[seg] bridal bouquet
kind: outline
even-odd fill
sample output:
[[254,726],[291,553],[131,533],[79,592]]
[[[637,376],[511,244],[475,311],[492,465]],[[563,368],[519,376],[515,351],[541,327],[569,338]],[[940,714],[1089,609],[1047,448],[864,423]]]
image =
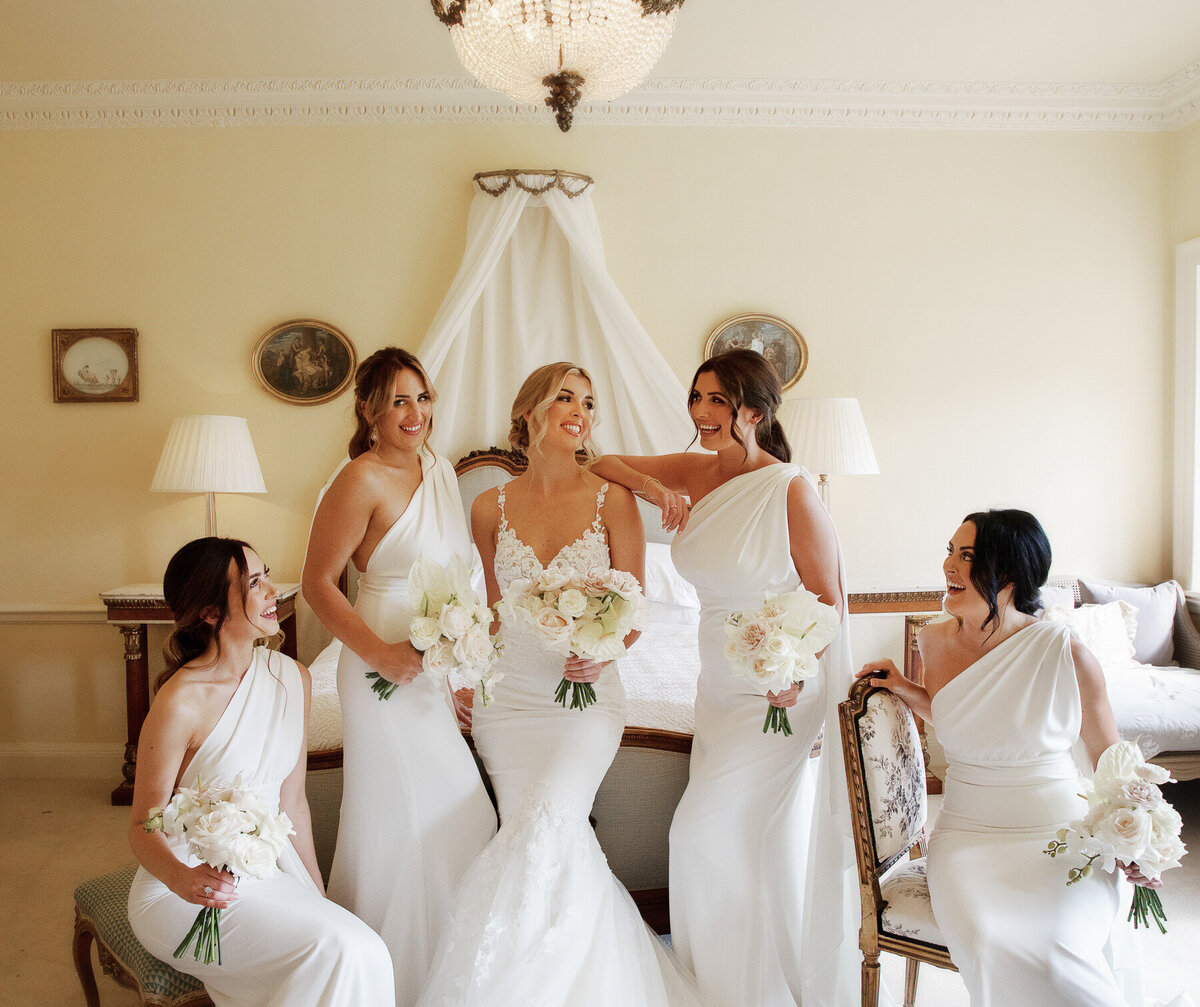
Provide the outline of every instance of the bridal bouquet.
[[[1085,863],[1068,871],[1068,886],[1092,875],[1097,859],[1101,870],[1114,871],[1116,861],[1135,863],[1143,875],[1154,881],[1166,870],[1179,866],[1180,858],[1187,852],[1181,840],[1182,817],[1163,798],[1159,785],[1171,781],[1168,771],[1145,762],[1136,743],[1123,741],[1110,746],[1100,757],[1092,782],[1085,782],[1083,795],[1089,804],[1086,815],[1060,830],[1044,851],[1053,858],[1061,853],[1078,854]],[[1136,926],[1148,926],[1151,918],[1164,934],[1166,917],[1157,890],[1136,885],[1128,918]]]
[[[501,622],[511,625],[518,619],[533,626],[550,651],[602,662],[617,659],[626,653],[624,638],[631,630],[645,628],[648,607],[636,577],[624,571],[611,569],[582,573],[570,568],[555,568],[543,571],[536,580],[520,580],[513,582],[498,606]],[[597,701],[592,683],[573,683],[564,677],[555,691],[555,701],[567,707],[567,692],[571,692],[570,709],[583,709]]]
[[[202,785],[198,779],[196,789],[181,787],[165,808],[152,808],[144,827],[147,832],[160,831],[170,837],[182,837],[187,840],[188,852],[209,865],[239,877],[267,878],[278,870],[277,861],[294,830],[288,816],[282,812],[272,813],[264,800],[254,790],[244,787],[240,773],[232,783],[218,780]],[[222,963],[219,928],[221,909],[207,906],[200,910],[190,930],[172,954],[179,959],[195,941],[194,958],[207,964]]]
[[[725,655],[736,675],[752,683],[764,693],[781,691],[816,674],[819,668],[817,656],[836,636],[840,627],[840,618],[836,609],[820,601],[816,595],[801,587],[795,591],[767,598],[758,609],[731,612],[725,619],[726,646]],[[783,732],[786,737],[792,734],[786,708],[769,705],[762,731]]]
[[[442,679],[453,669],[480,689],[483,705],[492,702],[487,686],[497,684],[502,676],[492,669],[501,648],[490,634],[492,610],[480,602],[471,584],[469,569],[456,554],[446,566],[420,557],[413,563],[408,580],[409,598],[416,613],[409,627],[409,643],[422,654],[423,673]],[[389,699],[398,685],[369,670],[365,676],[372,681],[372,688],[381,700]]]

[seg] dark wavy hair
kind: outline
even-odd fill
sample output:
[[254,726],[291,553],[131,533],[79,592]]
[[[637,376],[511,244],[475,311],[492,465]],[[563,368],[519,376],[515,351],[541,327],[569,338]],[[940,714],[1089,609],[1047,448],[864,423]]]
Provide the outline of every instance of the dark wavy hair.
[[[437,400],[436,392],[424,368],[416,356],[408,351],[397,347],[386,347],[371,354],[356,369],[354,386],[356,429],[349,442],[348,453],[352,460],[370,449],[372,441],[371,434],[375,425],[391,405],[396,375],[405,370],[412,370],[423,384],[432,402]],[[431,418],[427,436],[432,433],[433,423]]]
[[[688,398],[688,407],[697,398],[696,383],[701,374],[712,373],[716,378],[736,417],[743,404],[761,413],[761,418],[754,428],[757,445],[782,462],[790,462],[792,457],[791,448],[776,415],[782,400],[781,382],[773,366],[760,354],[752,350],[736,349],[715,355],[700,365],[693,378]],[[732,437],[746,450],[746,446],[735,429],[731,426]]]
[[[163,580],[164,599],[174,615],[175,625],[164,645],[163,652],[166,668],[157,679],[156,688],[160,688],[178,669],[204,652],[212,641],[216,641],[218,658],[220,654],[219,632],[229,618],[230,565],[232,561],[239,581],[243,604],[248,590],[248,567],[244,551],[253,547],[241,540],[219,537],[206,537],[191,541],[178,550],[168,563]],[[214,624],[207,620],[215,613],[217,617]]]
[[970,575],[972,583],[988,605],[988,615],[980,627],[981,631],[994,622],[993,633],[1000,626],[998,595],[1006,586],[1013,585],[1013,606],[1023,614],[1035,615],[1040,607],[1039,594],[1047,579],[1052,559],[1051,545],[1042,526],[1034,514],[1018,509],[994,509],[968,514],[962,521],[974,523],[976,531]]

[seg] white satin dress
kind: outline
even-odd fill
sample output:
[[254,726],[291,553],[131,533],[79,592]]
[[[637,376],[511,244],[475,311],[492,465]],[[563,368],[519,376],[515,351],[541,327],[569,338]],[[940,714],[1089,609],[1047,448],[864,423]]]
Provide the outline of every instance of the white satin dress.
[[[564,708],[553,697],[563,671],[563,656],[544,649],[531,626],[504,626],[504,652],[497,666],[504,674],[488,707],[476,700],[472,734],[497,796],[502,828],[462,881],[451,926],[438,952],[420,1007],[675,1007],[696,1004],[691,982],[643,920],[629,895],[612,874],[588,820],[595,794],[618,748],[625,723],[625,695],[614,664],[607,666],[594,686],[598,702],[583,710]],[[501,522],[496,541],[495,574],[502,593],[516,580],[539,576],[543,569],[532,549],[517,537],[504,518],[504,490],[500,490]],[[583,572],[610,568],[610,557],[599,513],[607,485],[598,493],[596,521],[552,560],[549,569],[567,567]]]
[[928,843],[927,876],[934,913],[975,1007],[1125,1007],[1104,952],[1118,911],[1118,882],[1112,873],[1098,872],[1068,888],[1067,871],[1076,862],[1068,857],[1051,858],[1042,852],[1057,830],[1086,811],[1086,802],[1079,795],[1080,767],[1072,750],[1080,735],[1081,705],[1067,626],[1041,621],[1014,633],[935,693],[930,712],[948,761],[942,809]]
[[[454,892],[464,872],[495,833],[496,819],[477,767],[461,735],[445,684],[423,675],[397,688],[389,700],[380,700],[366,677],[369,667],[346,646],[338,665],[338,688],[344,723],[344,786],[337,843],[329,884],[329,896],[363,919],[382,936],[392,954],[395,970],[395,1001],[398,1007],[415,1004],[449,914]],[[408,598],[407,576],[419,555],[445,565],[454,554],[471,563],[471,548],[455,475],[451,464],[427,450],[421,453],[423,478],[406,509],[375,548],[359,580],[355,611],[384,642],[405,641],[414,612]]]
[[[128,899],[129,922],[139,941],[155,956],[202,981],[216,1007],[389,1007],[393,999],[393,976],[387,947],[367,925],[320,893],[293,847],[289,843],[278,862],[281,871],[264,880],[246,877],[238,881],[238,898],[220,914],[221,962],[205,965],[188,952],[176,960],[171,955],[191,927],[201,907],[182,900],[142,867],[137,870]],[[217,723],[186,768],[182,783],[195,787],[196,780],[233,779],[239,776],[277,812],[281,785],[296,766],[304,736],[304,690],[299,669],[289,657],[257,647],[251,664]],[[194,867],[200,862],[187,854],[186,841],[179,838],[168,840],[180,860]]]
[[[802,584],[791,558],[786,497],[792,479],[808,475],[792,464],[774,464],[732,478],[696,502],[671,548],[679,572],[695,585],[702,606],[699,627],[700,670],[689,783],[675,814],[670,833],[670,910],[673,945],[683,962],[694,969],[702,994],[723,1007],[847,1007],[858,1002],[858,893],[836,707],[847,693],[852,677],[845,616],[838,636],[822,656],[820,674],[806,682],[788,716],[794,735],[762,732],[768,701],[747,682],[735,676],[725,656],[724,618],[732,611],[757,607],[767,596],[794,590]],[[808,758],[823,725],[827,723],[819,759]]]

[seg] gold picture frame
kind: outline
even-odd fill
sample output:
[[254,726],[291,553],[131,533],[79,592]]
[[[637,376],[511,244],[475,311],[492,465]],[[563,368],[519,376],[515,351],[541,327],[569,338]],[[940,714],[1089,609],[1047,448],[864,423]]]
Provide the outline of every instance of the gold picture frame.
[[708,336],[704,348],[704,360],[718,353],[734,349],[752,349],[762,354],[775,369],[785,390],[796,384],[806,371],[809,357],[807,344],[800,332],[788,322],[774,315],[755,312],[747,312],[730,317],[718,324]]
[[51,340],[53,401],[63,403],[94,402],[139,402],[138,356],[137,351],[138,330],[131,328],[89,328],[85,329],[53,329]]
[[326,402],[338,396],[351,385],[357,366],[357,354],[349,338],[339,329],[329,323],[313,319],[293,319],[272,327],[257,342],[251,354],[252,369],[259,384],[273,396],[291,404],[312,405]]

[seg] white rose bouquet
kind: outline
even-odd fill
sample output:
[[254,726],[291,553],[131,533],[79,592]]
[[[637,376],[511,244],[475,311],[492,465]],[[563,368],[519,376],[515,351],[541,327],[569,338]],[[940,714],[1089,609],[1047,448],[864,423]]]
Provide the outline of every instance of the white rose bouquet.
[[[239,877],[267,878],[278,870],[278,859],[294,830],[286,812],[272,813],[264,800],[254,790],[244,787],[240,773],[231,783],[220,779],[203,785],[198,779],[196,789],[181,787],[165,808],[152,808],[144,827],[147,832],[160,831],[170,837],[182,837],[187,840],[188,852],[209,865]],[[209,964],[215,959],[221,965],[221,952],[219,928],[221,909],[207,906],[200,910],[190,930],[172,954],[179,959],[195,941],[194,959]]]
[[[501,648],[489,632],[493,617],[491,609],[481,603],[471,584],[469,569],[456,554],[446,566],[420,557],[413,563],[408,580],[410,601],[416,612],[409,629],[409,643],[421,653],[423,672],[442,680],[452,669],[458,672],[472,685],[480,687],[483,705],[491,703],[488,686],[498,683],[501,676],[493,672],[493,666]],[[380,700],[389,699],[398,685],[369,670],[366,674]]]
[[[631,630],[645,628],[649,608],[637,579],[625,571],[611,569],[582,573],[570,568],[553,568],[544,572],[535,580],[514,581],[497,606],[502,624],[513,625],[518,620],[533,626],[549,650],[601,662],[614,660],[626,654],[624,639]],[[597,700],[592,683],[573,683],[564,677],[555,691],[555,700],[565,707],[570,692],[570,708],[583,710]]]
[[[1089,804],[1086,815],[1060,830],[1044,851],[1052,858],[1063,852],[1084,857],[1083,866],[1070,868],[1067,882],[1068,886],[1092,875],[1097,860],[1101,869],[1112,873],[1118,860],[1129,865],[1135,863],[1143,876],[1156,881],[1164,871],[1178,866],[1186,850],[1181,840],[1182,818],[1163,797],[1159,785],[1172,781],[1168,772],[1145,761],[1137,743],[1123,741],[1112,745],[1100,757],[1092,782],[1085,782],[1083,795]],[[1153,920],[1163,934],[1166,917],[1158,894],[1154,889],[1136,885],[1128,918],[1136,928]]]
[[[840,627],[840,618],[836,609],[820,601],[816,595],[802,587],[795,591],[767,598],[758,609],[732,612],[725,619],[726,646],[724,655],[737,675],[758,687],[764,693],[781,691],[816,674],[819,669],[817,656],[836,636]],[[786,737],[792,734],[786,708],[769,705],[762,731],[783,732]]]

